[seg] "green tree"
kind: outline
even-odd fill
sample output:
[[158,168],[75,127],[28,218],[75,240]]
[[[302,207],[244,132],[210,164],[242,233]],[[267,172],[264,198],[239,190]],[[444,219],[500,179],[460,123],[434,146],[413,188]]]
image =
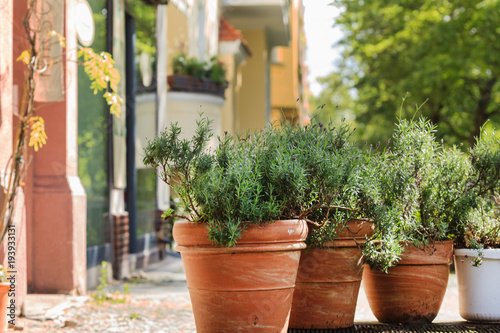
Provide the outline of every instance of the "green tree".
[[[397,117],[413,116],[415,110],[414,105],[425,103],[420,111],[434,123],[439,124],[441,132],[447,143],[464,142],[471,145],[480,132],[480,127],[490,118],[492,124],[500,124],[500,84],[498,80],[500,73],[500,0],[402,0],[370,1],[334,0],[334,4],[344,11],[337,21],[346,34],[340,44],[343,49],[343,58],[340,71],[343,81],[352,82],[357,102],[353,110],[357,122],[367,133],[373,133],[372,141],[384,140],[392,134],[393,126],[380,126],[394,123]],[[407,101],[400,107],[404,96]]]
[[127,11],[134,17],[137,37],[136,41],[137,55],[144,51],[154,59],[156,56],[156,7],[145,5],[142,0],[126,0]]
[[352,109],[354,106],[354,98],[351,94],[349,87],[349,82],[346,82],[339,73],[334,72],[325,77],[318,78],[318,82],[322,85],[322,90],[318,96],[311,96],[309,101],[313,112],[313,116],[317,118],[320,122],[326,124],[330,122],[337,122],[344,118],[352,118]]

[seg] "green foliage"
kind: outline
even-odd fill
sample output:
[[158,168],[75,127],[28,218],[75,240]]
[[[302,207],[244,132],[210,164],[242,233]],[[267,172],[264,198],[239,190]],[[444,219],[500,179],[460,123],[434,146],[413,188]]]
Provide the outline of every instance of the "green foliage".
[[[469,157],[473,171],[467,185],[467,192],[478,198],[476,208],[469,212],[465,223],[458,225],[454,232],[454,236],[457,247],[464,248],[470,248],[480,250],[484,248],[500,248],[500,143],[494,131],[486,131],[484,125],[480,135],[477,139],[475,146],[469,150]],[[478,256],[475,265],[481,264],[481,256]]]
[[[390,137],[402,97],[408,95],[408,100],[415,104],[428,99],[422,110],[423,115],[440,126],[439,138],[444,138],[449,145],[463,143],[468,146],[472,146],[482,124],[489,118],[495,124],[500,124],[500,83],[497,76],[500,71],[500,60],[496,55],[500,50],[500,14],[498,1],[474,0],[451,1],[447,0],[381,1],[366,1],[334,0],[333,4],[341,9],[342,13],[335,22],[344,30],[344,37],[338,46],[343,50],[343,59],[339,66],[340,78],[334,80],[345,86],[344,90],[353,89],[356,103],[352,104],[342,90],[337,89],[328,93],[334,99],[340,94],[345,97],[346,104],[338,103],[341,110],[351,110],[363,140],[374,142],[383,141]],[[413,114],[412,106],[407,105],[399,116],[403,118]]]
[[291,168],[286,172],[281,173],[285,176],[282,180],[273,176],[267,178],[268,182],[274,185],[278,193],[288,190],[289,198],[284,197],[280,198],[289,203],[285,210],[289,216],[307,218],[314,227],[307,239],[307,244],[322,247],[334,240],[338,233],[350,219],[370,217],[372,206],[371,191],[375,189],[372,170],[369,166],[371,152],[363,152],[349,141],[354,131],[343,119],[337,127],[330,123],[324,124],[313,118],[310,125],[303,127],[297,127],[285,124],[267,131],[262,135],[266,138],[264,145],[269,151],[269,156],[274,156],[276,160],[269,165],[274,167],[278,165]]
[[[324,124],[332,122],[337,123],[341,121],[341,119],[346,118],[350,120],[354,117],[353,110],[360,106],[355,103],[355,97],[352,96],[351,84],[342,77],[339,73],[333,72],[326,76],[327,77],[318,78],[318,82],[322,85],[322,90],[318,96],[310,96],[309,100],[314,117],[320,122],[324,123]],[[358,138],[359,136],[359,128],[358,130]]]
[[174,210],[170,208],[166,210],[161,216],[163,219],[167,220],[169,218],[173,217],[174,211]]
[[193,190],[195,201],[200,205],[199,214],[208,222],[210,239],[216,244],[234,246],[248,223],[262,223],[271,222],[280,217],[282,205],[275,196],[275,192],[270,184],[265,183],[263,173],[265,162],[259,159],[259,147],[252,143],[252,139],[237,141],[230,137],[225,137],[219,141],[219,147],[212,156],[206,156],[198,166],[198,170],[205,172],[194,185]]
[[477,138],[475,146],[470,151],[470,159],[475,171],[474,177],[472,180],[472,184],[478,187],[478,190],[481,195],[490,194],[498,196],[500,173],[500,141],[494,131],[488,131],[483,127],[480,136]]
[[173,186],[180,199],[184,213],[181,217],[169,209],[163,217],[179,217],[207,225],[209,238],[215,245],[234,246],[250,223],[269,223],[278,219],[305,219],[313,226],[306,242],[311,246],[328,246],[351,219],[366,218],[374,221],[376,226],[375,236],[367,244],[364,251],[370,265],[386,270],[399,261],[404,243],[422,246],[449,239],[455,240],[456,244],[499,246],[498,208],[490,198],[498,198],[500,191],[500,145],[495,133],[484,132],[468,154],[455,147],[447,148],[438,141],[436,126],[425,118],[399,121],[395,133],[383,149],[369,145],[361,149],[351,142],[354,130],[343,121],[337,126],[325,125],[313,118],[310,125],[301,127],[283,123],[254,134],[238,137],[225,136],[219,139],[218,149],[207,151],[207,142],[211,138],[210,121],[204,118],[198,120],[195,135],[190,139],[181,139],[181,129],[175,123],[149,143],[145,150],[144,163],[154,168],[162,180]]
[[134,18],[136,30],[136,49],[138,54],[145,52],[154,59],[156,56],[156,10],[155,6],[148,6],[141,0],[126,0],[126,6],[127,10]]
[[218,62],[216,57],[212,57],[209,62],[199,60],[195,57],[188,57],[183,53],[179,53],[173,58],[172,63],[173,70],[174,74],[181,75],[187,75],[196,77],[202,80],[210,79],[217,83],[222,85],[226,83],[225,76],[225,70],[222,64]]
[[109,291],[109,286],[107,282],[108,280],[110,263],[103,261],[101,264],[101,275],[99,279],[99,284],[96,292],[91,294],[92,300],[99,305],[101,305],[107,301],[113,303],[126,303],[128,299],[128,295],[130,294],[130,288],[128,284],[124,284],[124,290],[123,294],[118,291],[111,293]]
[[[417,121],[401,120],[397,125],[397,129],[393,136],[392,145],[378,156],[380,172],[379,184],[380,196],[374,217],[377,222],[376,238],[365,247],[365,254],[369,265],[385,270],[397,262],[401,252],[401,244],[409,242],[418,247],[453,238],[458,245],[464,243],[463,238],[472,232],[469,228],[476,229],[479,214],[484,223],[485,212],[491,213],[491,203],[488,209],[484,202],[486,196],[498,194],[500,176],[494,177],[499,157],[488,154],[497,149],[491,147],[491,142],[486,143],[480,140],[469,156],[456,147],[446,148],[438,144],[435,134],[437,129],[430,121],[423,118]],[[479,159],[484,162],[481,169],[475,167],[476,154],[485,154]]]
[[[355,217],[366,217],[373,208],[373,201],[370,197],[375,188],[374,183],[375,175],[369,167],[369,153],[363,153],[348,140],[353,131],[344,123],[337,127],[320,123],[315,120],[308,127],[299,127],[284,123],[279,126],[272,126],[258,133],[241,137],[225,136],[219,139],[219,146],[214,152],[207,152],[204,147],[211,135],[209,129],[210,123],[204,118],[198,122],[196,135],[190,140],[180,140],[180,127],[174,124],[146,147],[144,163],[156,169],[161,179],[173,186],[180,198],[188,220],[207,224],[209,231],[209,238],[215,244],[234,246],[249,223],[265,223],[280,219],[310,218],[311,222],[319,226],[311,238],[310,244],[321,246],[333,240],[338,232],[338,226]],[[166,212],[166,216],[173,216],[171,212]]]
[[143,163],[152,167],[157,171],[159,178],[169,185],[174,186],[181,200],[182,205],[186,212],[191,213],[188,219],[193,221],[198,220],[200,216],[196,209],[193,200],[192,186],[200,174],[195,173],[195,168],[205,157],[204,151],[211,136],[210,122],[207,118],[203,118],[197,121],[197,128],[194,137],[190,140],[180,138],[181,129],[176,123],[172,123],[169,129],[164,131],[157,137],[154,140],[150,141],[145,149],[145,155]]
[[0,265],[0,282],[7,282],[7,279],[5,267],[2,265]]
[[101,264],[100,274],[99,281],[99,285],[97,286],[97,290],[96,292],[91,294],[91,295],[93,299],[96,303],[101,304],[106,300],[106,294],[108,290],[108,267],[109,263],[105,261],[104,260]]
[[127,283],[124,284],[124,289],[123,294],[128,295],[130,294],[130,285]]
[[141,315],[134,312],[130,314],[129,317],[130,319],[135,320],[139,320],[141,319]]
[[231,137],[219,138],[219,147],[215,152],[206,151],[207,143],[211,136],[210,123],[205,117],[197,122],[196,135],[190,140],[180,138],[181,130],[177,124],[171,124],[170,129],[162,132],[160,136],[149,142],[145,150],[144,163],[156,169],[160,178],[168,184],[173,186],[181,201],[185,216],[177,216],[199,223],[205,223],[209,230],[209,238],[215,244],[234,246],[248,223],[268,223],[279,217],[283,204],[276,201],[273,190],[262,179],[262,165],[258,158],[257,146],[252,143],[252,139],[244,140],[235,140]]
[[[280,219],[306,219],[316,227],[307,240],[310,245],[325,246],[334,239],[350,218],[372,218],[376,209],[377,177],[371,156],[375,150],[364,152],[349,141],[354,130],[343,121],[336,127],[331,124],[325,125],[314,118],[309,126],[301,127],[285,123],[269,127],[258,133],[235,138],[227,135],[219,139],[219,146],[214,152],[207,152],[205,146],[211,136],[209,120],[201,119],[198,123],[196,134],[191,140],[180,140],[181,129],[175,124],[146,146],[144,163],[153,167],[165,182],[172,185],[179,196],[188,220],[205,224],[209,230],[209,238],[215,244],[234,246],[249,223],[265,223]],[[172,211],[166,211],[165,217],[177,216]]]

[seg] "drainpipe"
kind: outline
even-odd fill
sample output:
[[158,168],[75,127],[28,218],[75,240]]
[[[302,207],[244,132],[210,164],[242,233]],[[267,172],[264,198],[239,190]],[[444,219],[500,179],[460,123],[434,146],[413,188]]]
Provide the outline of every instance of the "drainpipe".
[[127,178],[126,197],[126,201],[129,219],[129,253],[137,253],[137,207],[136,203],[137,199],[137,172],[135,162],[135,138],[136,134],[135,123],[136,123],[135,104],[136,80],[135,79],[135,56],[134,52],[135,48],[135,22],[133,17],[128,13],[126,13],[125,31],[126,39],[126,102],[126,169]]
[[[157,7],[157,21],[156,23],[157,33],[157,104],[156,117],[157,123],[157,132],[158,134],[165,129],[168,122],[167,115],[167,37],[167,4],[159,4]],[[156,206],[157,210],[164,211],[170,207],[169,187],[161,180],[157,177]]]
[[[107,106],[107,155],[108,177],[108,223],[110,235],[110,265],[115,261],[114,240],[114,233],[113,216],[111,212],[112,204],[112,190],[114,187],[114,181],[113,172],[114,168],[113,153],[113,116],[109,111],[109,106]],[[113,0],[107,0],[107,4],[106,9],[107,9],[106,22],[106,46],[107,52],[113,55]]]

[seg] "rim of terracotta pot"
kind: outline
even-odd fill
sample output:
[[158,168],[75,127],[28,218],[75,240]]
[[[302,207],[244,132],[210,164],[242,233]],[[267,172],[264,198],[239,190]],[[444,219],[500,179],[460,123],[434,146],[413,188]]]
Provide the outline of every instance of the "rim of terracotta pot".
[[[373,235],[375,228],[375,222],[370,219],[361,218],[359,219],[354,219],[350,220],[346,223],[347,225],[337,236],[333,242],[328,242],[325,246],[326,249],[330,248],[347,247],[360,246],[364,246],[367,240],[366,236],[370,237]],[[311,231],[315,226],[313,225],[309,230]]]
[[273,251],[300,250],[306,247],[305,240],[308,232],[307,223],[303,220],[279,220],[272,223],[251,224],[242,232],[242,236],[234,247],[214,246],[208,238],[208,229],[201,223],[196,224],[189,221],[178,221],[174,223],[173,235],[177,245],[176,249],[182,252],[193,251],[213,251],[213,250],[230,252],[253,251]]
[[[482,251],[483,253],[482,258],[489,259],[500,259],[500,249],[483,249]],[[455,249],[453,253],[457,256],[464,256],[477,257],[478,255],[478,250],[472,249]]]
[[375,224],[373,220],[367,219],[352,219],[347,222],[347,226],[340,233],[336,238],[341,240],[346,239],[351,239],[354,237],[356,239],[364,240],[366,235],[372,235],[375,228]]
[[417,265],[428,264],[435,265],[446,264],[451,265],[453,262],[453,241],[448,240],[446,241],[438,241],[425,247],[425,250],[410,243],[406,244],[403,252],[401,256],[402,259],[395,265]]

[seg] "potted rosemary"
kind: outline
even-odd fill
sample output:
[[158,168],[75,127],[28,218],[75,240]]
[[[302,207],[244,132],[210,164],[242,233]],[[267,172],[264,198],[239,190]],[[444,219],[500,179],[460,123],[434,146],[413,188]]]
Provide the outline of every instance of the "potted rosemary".
[[365,251],[366,261],[371,267],[364,270],[363,283],[372,311],[379,321],[387,323],[430,323],[438,313],[445,293],[449,275],[449,266],[452,262],[454,232],[467,221],[469,212],[476,206],[473,193],[466,190],[471,171],[470,162],[466,155],[458,147],[446,148],[438,144],[435,135],[436,127],[424,118],[417,121],[400,120],[392,140],[392,145],[379,155],[379,183],[380,195],[375,216],[377,228],[374,239],[367,244]]
[[[308,126],[301,127],[284,124],[267,129],[263,134],[260,144],[268,156],[283,156],[298,163],[300,170],[306,170],[305,188],[301,195],[295,194],[288,207],[291,215],[306,220],[309,224],[309,232],[306,241],[309,248],[302,250],[290,318],[290,327],[306,329],[324,329],[346,327],[354,325],[354,315],[363,269],[361,248],[373,231],[373,224],[368,218],[372,209],[371,190],[374,190],[373,169],[370,165],[370,153],[363,152],[349,141],[354,131],[344,122],[335,127],[331,124],[322,124],[313,118]],[[266,182],[277,188],[284,188],[297,183],[296,172],[292,172],[284,179],[277,179],[273,174],[274,169],[271,163],[271,169],[265,171]]]
[[456,248],[454,252],[456,274],[457,274],[459,298],[459,311],[461,316],[468,321],[500,322],[500,288],[498,284],[498,276],[500,276],[500,141],[494,131],[486,131],[483,126],[480,136],[476,141],[475,146],[469,151],[472,173],[469,181],[466,185],[466,191],[472,194],[477,203],[477,207],[470,212],[467,222],[455,229],[455,238]]
[[[197,129],[193,139],[180,139],[181,129],[174,123],[145,147],[144,163],[153,167],[163,181],[172,186],[180,198],[183,212],[174,216],[184,219],[174,224],[173,235],[177,244],[176,249],[181,252],[198,332],[235,332],[241,330],[286,332],[301,249],[305,248],[304,240],[307,234],[307,225],[305,221],[290,219],[294,213],[288,208],[292,198],[302,193],[306,175],[299,164],[284,156],[267,156],[258,142],[263,138],[257,134],[241,138],[226,136],[219,139],[219,146],[208,151],[206,146],[211,135],[210,122],[204,118],[197,122]],[[285,180],[292,174],[294,180],[281,188],[275,188],[265,181],[264,170],[272,170],[273,178]],[[173,212],[168,210],[163,217],[172,216]]]

